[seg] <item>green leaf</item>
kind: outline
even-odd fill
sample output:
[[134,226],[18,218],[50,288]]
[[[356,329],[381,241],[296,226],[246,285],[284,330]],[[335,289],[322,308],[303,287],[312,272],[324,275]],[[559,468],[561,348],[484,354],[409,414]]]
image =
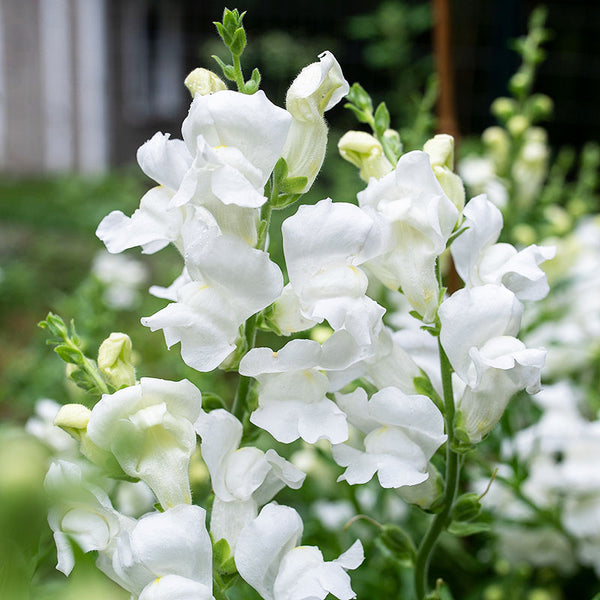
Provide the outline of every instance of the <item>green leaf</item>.
[[478,522],[470,523],[472,522],[453,521],[447,530],[449,534],[459,537],[465,537],[479,533],[491,531],[490,523]]
[[243,52],[245,48],[247,43],[246,36],[244,29],[241,27],[236,30],[234,34],[231,42],[228,46],[231,52],[235,56],[240,56]]
[[428,375],[423,369],[419,369],[422,375],[414,378],[413,379],[413,384],[417,393],[424,395],[431,399],[442,413],[444,412],[444,402],[434,388]]
[[358,108],[352,104],[346,103],[343,107],[352,111],[359,122],[369,124],[371,121],[371,115]]
[[360,109],[369,113],[373,113],[373,104],[370,96],[359,83],[354,83],[351,87],[346,97],[349,102],[354,105]]
[[83,353],[78,349],[71,346],[64,344],[62,344],[55,347],[55,351],[62,360],[67,363],[73,364],[80,365],[83,360]]
[[308,178],[303,176],[296,176],[298,177],[286,178],[283,182],[280,189],[285,194],[301,194],[304,190],[308,182]]
[[382,138],[386,130],[389,129],[390,123],[390,115],[385,102],[381,102],[378,106],[375,113],[374,118],[374,124],[375,132],[378,138]]
[[229,47],[230,43],[231,43],[232,37],[228,30],[219,22],[213,22],[216,27],[219,35],[225,44],[225,45]]
[[227,406],[222,398],[216,394],[209,392],[202,392],[202,408],[207,412],[217,409],[227,409]]
[[285,179],[287,178],[288,168],[286,160],[282,157],[277,161],[273,170],[273,177],[276,187],[280,187]]
[[462,227],[451,235],[448,239],[447,243],[446,244],[446,248],[450,247],[453,242],[469,228],[468,226],[463,226],[465,227]]

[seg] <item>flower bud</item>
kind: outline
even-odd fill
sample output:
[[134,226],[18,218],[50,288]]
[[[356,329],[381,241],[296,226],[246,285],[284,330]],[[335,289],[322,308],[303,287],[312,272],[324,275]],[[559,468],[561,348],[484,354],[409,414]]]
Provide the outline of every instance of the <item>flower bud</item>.
[[359,168],[361,180],[368,182],[371,177],[379,179],[388,173],[392,170],[392,166],[385,156],[383,150],[381,143],[372,135],[361,131],[349,131],[338,141],[338,149],[342,158]]
[[491,113],[504,122],[515,114],[516,108],[516,103],[513,99],[505,97],[500,97],[493,102],[491,106]]
[[433,166],[441,166],[453,170],[454,166],[454,138],[447,134],[438,134],[424,144],[423,151],[429,155],[431,164]]
[[132,361],[132,342],[127,334],[113,332],[100,346],[98,354],[98,367],[105,378],[117,389],[135,384],[135,371]]
[[509,81],[509,88],[512,93],[518,96],[526,92],[528,87],[531,83],[531,77],[527,72],[519,71],[513,75]]
[[66,404],[60,408],[54,420],[54,424],[62,429],[77,441],[80,441],[82,433],[86,431],[87,426],[91,414],[91,410],[81,404]]
[[508,120],[507,124],[507,128],[511,135],[515,137],[518,137],[524,134],[530,124],[529,120],[523,115],[514,115]]
[[197,68],[190,72],[184,81],[184,85],[188,88],[193,98],[197,94],[204,96],[218,91],[227,90],[227,85],[213,72],[204,68]]
[[454,138],[447,134],[439,134],[426,142],[422,149],[429,155],[432,168],[435,176],[444,192],[457,208],[461,212],[465,202],[465,192],[463,183],[460,177],[453,172],[454,156]]
[[458,521],[469,521],[475,519],[480,513],[482,508],[478,493],[466,493],[458,498],[455,502],[451,513],[452,519]]
[[412,561],[415,557],[415,549],[412,541],[409,535],[402,529],[395,525],[387,524],[382,526],[380,536],[382,542],[394,555],[399,560],[405,560]]
[[549,118],[553,110],[553,102],[551,98],[543,94],[535,94],[530,100],[530,104],[532,116],[532,119],[537,120]]

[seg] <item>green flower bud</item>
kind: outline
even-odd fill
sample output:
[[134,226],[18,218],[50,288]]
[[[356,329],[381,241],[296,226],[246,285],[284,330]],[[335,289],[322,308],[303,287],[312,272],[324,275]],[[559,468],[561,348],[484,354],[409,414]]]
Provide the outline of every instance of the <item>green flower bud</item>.
[[509,89],[514,95],[519,96],[525,93],[531,84],[531,77],[527,72],[519,71],[512,76],[509,82]]
[[553,111],[553,101],[549,96],[542,94],[535,94],[530,100],[531,117],[535,120],[545,119],[549,117]]
[[395,525],[388,524],[381,527],[380,538],[383,544],[393,553],[395,557],[401,560],[413,561],[415,557],[415,548],[412,540],[408,534],[402,529]]
[[196,68],[188,74],[184,81],[184,85],[188,88],[193,98],[196,94],[207,95],[218,91],[227,90],[227,85],[213,72],[204,68]]
[[478,494],[474,493],[466,493],[458,498],[455,502],[452,508],[451,515],[452,519],[454,520],[463,522],[473,520],[480,514],[482,506]]
[[516,103],[513,99],[505,97],[500,97],[493,102],[491,106],[491,110],[492,114],[496,116],[499,120],[505,121],[514,115],[516,111]]
[[132,361],[132,342],[128,335],[121,333],[117,333],[113,332],[100,346],[98,354],[98,366],[104,378],[117,389],[130,386],[135,384],[135,371]]
[[507,128],[511,135],[515,137],[518,137],[524,134],[527,129],[530,125],[529,120],[523,115],[514,115],[508,120],[507,124]]
[[338,149],[342,157],[360,169],[360,176],[363,181],[368,182],[371,177],[378,179],[384,176],[392,170],[392,166],[384,155],[383,148],[380,142],[373,135],[360,131],[349,131],[338,141]]

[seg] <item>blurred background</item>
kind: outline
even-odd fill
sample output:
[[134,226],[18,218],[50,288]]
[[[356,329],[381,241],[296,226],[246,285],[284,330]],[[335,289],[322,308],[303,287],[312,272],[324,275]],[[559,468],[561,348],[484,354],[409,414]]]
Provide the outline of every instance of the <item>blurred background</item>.
[[[115,209],[131,215],[143,193],[153,185],[135,165],[135,150],[158,130],[178,136],[191,99],[182,79],[197,65],[217,70],[211,54],[224,55],[212,22],[221,18],[224,4],[209,0],[0,0],[0,532],[0,583],[8,569],[2,570],[3,559],[15,553],[14,541],[24,536],[19,524],[30,520],[29,538],[20,541],[39,553],[34,567],[25,558],[14,572],[14,580],[47,577],[54,558],[39,494],[47,452],[14,428],[32,416],[37,400],[49,397],[61,403],[78,401],[78,391],[65,382],[63,365],[47,346],[37,325],[50,309],[75,322],[91,354],[111,331],[128,331],[139,356],[139,375],[176,379],[185,377],[226,397],[229,385],[185,368],[176,349],[167,354],[161,334],[152,334],[139,324],[139,316],[156,313],[165,303],[146,294],[150,284],[167,285],[179,274],[180,260],[172,248],[147,260],[136,251],[123,256],[109,257],[93,234],[101,218]],[[247,75],[256,65],[264,76],[262,86],[273,101],[283,106],[287,87],[303,66],[315,61],[318,53],[327,48],[336,55],[350,84],[359,80],[377,102],[385,100],[407,150],[418,148],[436,131],[435,103],[439,87],[434,77],[432,2],[411,0],[277,1],[247,0],[236,7],[248,11],[245,21],[249,44],[242,61]],[[452,0],[451,8],[451,46],[456,116],[464,149],[475,143],[484,129],[497,122],[489,109],[494,99],[507,94],[507,85],[522,60],[512,48],[513,41],[526,33],[529,15],[539,3],[527,0]],[[586,142],[600,140],[600,3],[587,0],[553,1],[546,2],[551,37],[544,45],[546,57],[539,67],[533,90],[547,95],[555,102],[551,118],[543,123],[553,150],[569,145],[579,152]],[[337,156],[336,143],[344,131],[358,127],[354,117],[340,106],[326,115],[330,125],[330,148],[323,171],[309,195],[313,202],[326,196],[350,201],[363,186],[354,168]],[[69,595],[61,586],[47,592],[47,598],[80,597],[93,572],[84,561]],[[120,597],[99,587],[98,598]],[[39,530],[46,531],[46,543],[38,546]]]

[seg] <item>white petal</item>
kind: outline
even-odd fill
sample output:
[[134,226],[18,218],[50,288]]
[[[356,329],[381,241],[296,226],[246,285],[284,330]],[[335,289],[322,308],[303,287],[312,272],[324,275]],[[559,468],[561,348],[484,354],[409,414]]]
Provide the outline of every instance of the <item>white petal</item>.
[[303,526],[300,516],[293,508],[269,504],[263,508],[258,517],[243,529],[239,537],[235,553],[235,561],[239,574],[248,583],[261,595],[264,600],[274,600],[273,587],[283,558],[290,550],[298,545],[302,536]]
[[523,307],[514,294],[502,286],[486,285],[469,289],[465,288],[456,292],[441,304],[439,311],[441,329],[440,340],[453,368],[464,381],[468,383],[468,370],[471,363],[469,352],[473,347],[479,348],[490,339],[504,335],[513,336],[518,332]]
[[214,600],[211,589],[205,585],[194,580],[174,575],[168,575],[158,578],[144,588],[138,600]]
[[184,176],[191,164],[192,158],[183,141],[179,140],[169,140],[170,134],[163,134],[158,132],[137,150],[137,160],[143,172],[158,183],[174,191],[178,189]]

